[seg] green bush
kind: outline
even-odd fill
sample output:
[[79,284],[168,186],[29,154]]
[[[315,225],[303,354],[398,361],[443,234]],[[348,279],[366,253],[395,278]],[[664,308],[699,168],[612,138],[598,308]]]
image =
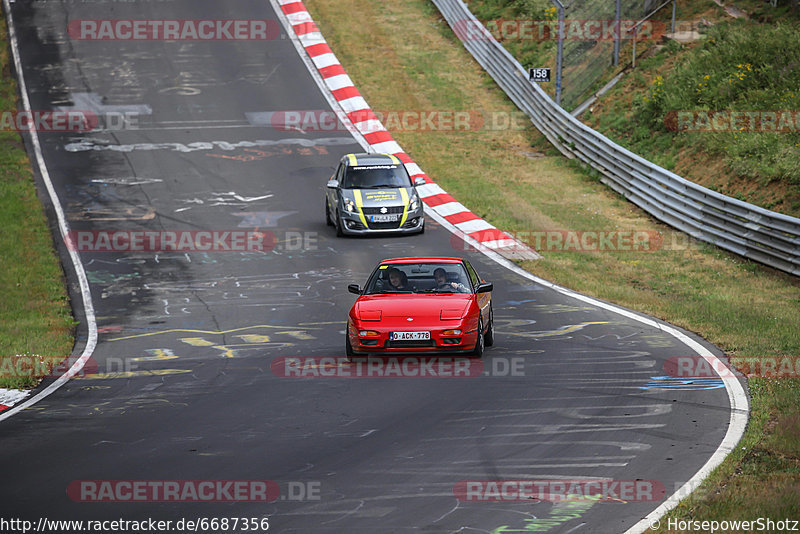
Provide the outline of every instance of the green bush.
[[[666,77],[657,76],[651,83],[647,92],[635,105],[633,123],[648,125],[659,135],[676,136],[665,127],[669,112],[688,110],[729,111],[800,110],[800,33],[795,25],[786,24],[762,25],[740,22],[729,24],[720,24],[709,29],[707,40],[670,74]],[[793,186],[800,186],[800,124],[794,124],[795,131],[774,132],[731,132],[712,134],[705,132],[689,132],[683,135],[695,138],[713,153],[721,154],[729,168],[738,175],[764,184],[774,181],[781,181]]]

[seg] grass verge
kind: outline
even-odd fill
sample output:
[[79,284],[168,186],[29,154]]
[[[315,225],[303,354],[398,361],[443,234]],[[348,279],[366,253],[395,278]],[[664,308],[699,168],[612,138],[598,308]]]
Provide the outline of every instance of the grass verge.
[[[0,131],[0,388],[27,388],[35,386],[43,375],[48,373],[52,365],[68,357],[72,348],[74,324],[66,290],[64,276],[57,256],[54,251],[50,231],[34,186],[31,166],[19,134],[11,131]],[[0,82],[0,112],[10,112],[16,110],[17,89],[7,39],[5,18],[0,21],[0,67],[2,71]]]
[[[631,230],[661,232],[665,245],[650,253],[604,251],[591,253],[545,251],[543,260],[521,263],[530,272],[570,288],[649,314],[696,332],[725,350],[734,365],[746,358],[800,356],[800,280],[705,245],[685,240],[600,184],[596,175],[559,156],[536,131],[526,128],[470,130],[392,131],[395,138],[425,171],[469,209],[503,229],[515,231],[569,230],[586,231]],[[463,49],[431,3],[425,0],[383,3],[364,0],[307,0],[306,4],[343,65],[374,110],[430,110],[512,114],[517,110]],[[705,484],[670,516],[715,520],[800,517],[800,416],[800,379],[751,378],[752,417],[743,441]],[[352,24],[353,13],[358,13],[359,25]]]

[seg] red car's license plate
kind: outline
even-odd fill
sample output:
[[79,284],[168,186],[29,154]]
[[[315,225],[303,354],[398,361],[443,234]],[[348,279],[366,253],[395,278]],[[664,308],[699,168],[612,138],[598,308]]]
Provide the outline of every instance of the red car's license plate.
[[405,331],[403,332],[391,332],[391,340],[430,340],[430,331]]

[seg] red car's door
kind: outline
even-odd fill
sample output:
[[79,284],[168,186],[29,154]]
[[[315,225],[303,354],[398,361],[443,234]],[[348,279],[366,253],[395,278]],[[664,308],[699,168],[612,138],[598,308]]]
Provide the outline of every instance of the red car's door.
[[[491,292],[486,292],[476,294],[476,301],[481,313],[483,327],[484,329],[488,327],[490,319],[491,307]],[[464,263],[473,286],[475,289],[483,281],[468,261],[464,259]]]

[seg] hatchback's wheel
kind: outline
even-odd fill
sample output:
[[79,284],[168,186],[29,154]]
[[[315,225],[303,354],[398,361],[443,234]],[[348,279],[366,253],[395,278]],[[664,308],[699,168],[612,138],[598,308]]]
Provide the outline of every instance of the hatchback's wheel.
[[334,226],[334,224],[331,219],[330,214],[330,210],[329,205],[326,198],[325,207],[325,217],[326,225],[330,226]]
[[344,223],[340,216],[339,217],[337,212],[336,223],[336,233],[337,237],[342,237],[345,235],[343,231],[343,227]]

